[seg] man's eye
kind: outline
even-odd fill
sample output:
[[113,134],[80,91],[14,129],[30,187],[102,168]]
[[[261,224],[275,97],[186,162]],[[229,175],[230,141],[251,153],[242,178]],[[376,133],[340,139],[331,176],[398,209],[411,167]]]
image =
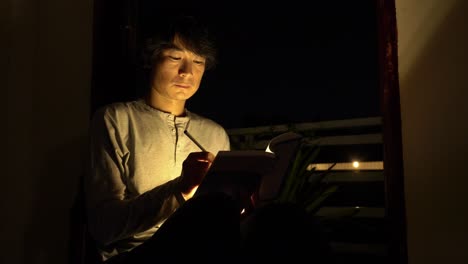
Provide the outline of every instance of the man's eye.
[[180,57],[170,56],[168,57],[172,60],[176,60],[177,61],[181,59]]
[[204,63],[204,61],[200,61],[196,60],[193,62],[198,65],[203,65]]

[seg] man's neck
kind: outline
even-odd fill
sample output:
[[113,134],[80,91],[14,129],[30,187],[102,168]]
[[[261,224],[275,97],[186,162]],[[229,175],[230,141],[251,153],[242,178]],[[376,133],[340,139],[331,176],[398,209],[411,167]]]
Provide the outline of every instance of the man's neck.
[[181,101],[169,100],[165,98],[158,96],[153,96],[149,95],[145,97],[145,100],[146,104],[158,110],[172,114],[176,116],[185,116],[185,101]]

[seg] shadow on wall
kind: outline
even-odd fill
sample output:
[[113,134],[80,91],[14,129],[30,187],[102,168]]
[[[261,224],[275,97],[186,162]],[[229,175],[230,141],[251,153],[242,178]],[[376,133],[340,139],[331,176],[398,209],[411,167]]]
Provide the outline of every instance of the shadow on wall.
[[[468,0],[445,1],[439,0],[439,5],[446,4],[444,8],[434,13],[432,18],[443,15],[437,25],[431,23],[431,17],[427,17],[427,23],[424,31],[430,30],[430,34],[420,34],[421,39],[410,39],[414,45],[421,44],[416,47],[408,47],[408,49],[417,53],[417,57],[406,57],[408,50],[401,52],[408,68],[400,74],[403,138],[405,162],[405,175],[411,175],[405,179],[407,208],[408,222],[408,243],[412,250],[414,259],[419,259],[421,263],[440,263],[445,262],[462,263],[454,260],[460,257],[468,259],[466,234],[468,233],[468,215],[461,212],[468,212],[467,203],[459,202],[466,199],[466,188],[468,181],[466,177],[466,165],[468,154],[468,140],[466,136],[468,129],[466,118],[468,111],[467,101],[468,95],[468,55],[466,51],[468,46]],[[428,248],[438,249],[428,255]],[[400,23],[400,27],[405,27],[405,22]]]
[[85,163],[86,145],[87,139],[83,137],[67,143],[59,147],[54,151],[45,154],[38,158],[43,160],[43,166],[34,178],[38,181],[35,184],[35,193],[31,195],[33,202],[31,216],[27,225],[24,236],[24,259],[22,263],[65,263],[66,258],[69,251],[69,245],[68,241],[70,232],[71,210],[76,197],[79,185],[79,179],[85,172]]
[[[449,171],[462,171],[463,161],[468,155],[468,147],[461,148],[460,142],[466,141],[466,124],[461,118],[468,115],[466,103],[468,96],[468,74],[468,54],[465,49],[468,45],[468,19],[465,15],[468,11],[468,1],[458,0],[451,7],[445,15],[440,24],[433,28],[430,38],[421,41],[419,56],[413,61],[406,62],[411,67],[400,75],[401,91],[401,101],[404,106],[411,106],[411,110],[402,108],[405,118],[404,122],[418,129],[410,129],[406,131],[407,142],[414,142],[411,146],[423,146],[430,142],[432,147],[425,150],[427,156],[448,159],[443,162],[428,163],[434,166],[441,164],[447,164],[446,168],[440,168],[440,175],[445,174]],[[406,148],[409,153],[408,157],[418,157],[419,149]],[[441,155],[440,149],[453,149],[453,155]],[[439,178],[442,182],[438,183],[434,182],[434,187],[448,184],[443,178]],[[410,184],[419,185],[419,179],[412,179],[416,181]],[[426,131],[425,136],[420,135],[420,131]],[[430,173],[438,176],[438,172],[434,171]],[[436,204],[441,202],[437,196]],[[459,170],[452,170],[458,167]]]

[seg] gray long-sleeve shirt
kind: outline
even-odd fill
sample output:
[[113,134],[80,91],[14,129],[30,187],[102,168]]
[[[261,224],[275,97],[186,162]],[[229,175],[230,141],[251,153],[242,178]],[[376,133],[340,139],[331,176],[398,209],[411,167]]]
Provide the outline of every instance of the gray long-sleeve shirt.
[[177,183],[182,169],[182,163],[190,152],[201,151],[184,133],[185,128],[207,150],[216,155],[219,150],[230,150],[229,138],[225,130],[214,121],[188,111],[186,117],[177,117],[150,107],[142,99],[125,103],[115,103],[102,108],[95,113],[91,126],[91,161],[90,172],[85,179],[85,193],[87,202],[89,230],[97,242],[104,260],[121,252],[131,250],[153,235],[161,225],[183,202]]

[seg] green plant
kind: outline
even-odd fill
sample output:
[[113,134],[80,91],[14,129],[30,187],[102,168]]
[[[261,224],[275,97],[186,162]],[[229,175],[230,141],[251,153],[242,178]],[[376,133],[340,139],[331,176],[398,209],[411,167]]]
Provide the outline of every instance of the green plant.
[[307,213],[312,215],[317,212],[328,197],[337,191],[338,187],[337,185],[332,184],[325,180],[331,170],[335,165],[330,166],[326,171],[318,172],[314,166],[311,166],[316,159],[320,151],[320,146],[303,141],[300,146],[282,188],[279,196],[275,202],[280,203],[288,203],[297,205],[303,208]]

